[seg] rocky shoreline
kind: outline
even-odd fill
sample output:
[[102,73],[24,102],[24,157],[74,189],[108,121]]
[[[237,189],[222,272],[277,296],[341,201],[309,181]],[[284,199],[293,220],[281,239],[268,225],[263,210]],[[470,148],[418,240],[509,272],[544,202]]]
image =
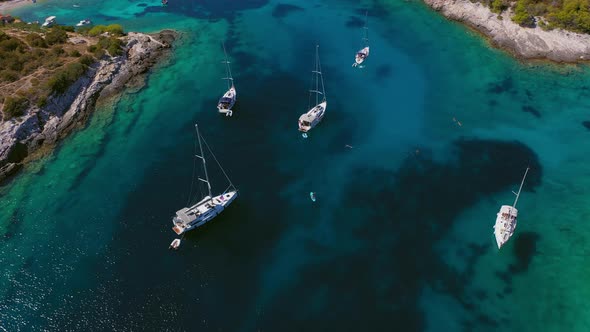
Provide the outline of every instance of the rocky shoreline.
[[522,27],[510,20],[511,13],[505,12],[500,16],[480,3],[474,3],[468,0],[424,0],[427,5],[440,12],[446,17],[466,24],[488,37],[493,45],[507,50],[518,57],[526,59],[546,59],[558,62],[566,62],[570,63],[590,60],[590,35],[571,32],[559,29],[545,31],[539,27],[531,28]]
[[125,54],[117,57],[106,57],[91,66],[85,74],[67,89],[64,94],[59,96],[53,95],[48,98],[46,106],[41,108],[33,106],[26,110],[23,116],[0,123],[0,183],[16,173],[25,163],[38,156],[35,152],[40,151],[42,147],[52,147],[74,129],[84,125],[87,119],[94,109],[97,102],[120,95],[125,88],[138,87],[142,85],[145,79],[144,74],[170,52],[172,44],[178,37],[178,33],[171,30],[164,30],[156,34],[129,33],[124,37],[125,47]]

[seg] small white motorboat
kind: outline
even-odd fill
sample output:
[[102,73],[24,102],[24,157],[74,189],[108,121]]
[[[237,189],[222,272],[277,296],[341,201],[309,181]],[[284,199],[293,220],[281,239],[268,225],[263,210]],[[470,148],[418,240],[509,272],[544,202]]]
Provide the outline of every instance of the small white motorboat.
[[45,22],[42,25],[42,27],[49,27],[53,26],[56,22],[56,16],[51,16],[47,18],[46,18]]
[[91,24],[91,21],[88,19],[83,19],[85,20],[81,20],[78,24],[75,25],[78,27],[79,27]]
[[172,249],[177,250],[179,247],[181,243],[181,240],[177,238],[178,239],[174,239],[171,244],[170,243],[169,249]]

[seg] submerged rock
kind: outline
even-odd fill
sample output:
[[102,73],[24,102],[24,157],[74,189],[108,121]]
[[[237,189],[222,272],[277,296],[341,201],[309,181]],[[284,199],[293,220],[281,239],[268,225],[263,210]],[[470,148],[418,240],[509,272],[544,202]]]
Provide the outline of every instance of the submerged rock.
[[139,79],[131,81],[147,71],[161,58],[177,37],[177,33],[170,30],[165,30],[159,33],[152,35],[131,32],[124,37],[126,54],[122,56],[104,58],[91,66],[84,75],[71,85],[63,95],[53,95],[48,98],[46,106],[42,107],[32,106],[25,111],[25,115],[0,123],[0,182],[21,168],[23,162],[43,145],[52,145],[65,136],[73,129],[85,122],[99,98],[107,98],[119,95],[124,88],[130,86],[141,86],[144,81]]

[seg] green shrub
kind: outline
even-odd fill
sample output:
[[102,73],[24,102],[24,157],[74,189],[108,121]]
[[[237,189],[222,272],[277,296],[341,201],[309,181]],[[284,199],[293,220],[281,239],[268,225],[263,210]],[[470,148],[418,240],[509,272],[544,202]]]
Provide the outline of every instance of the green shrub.
[[5,70],[0,73],[0,80],[7,82],[13,82],[19,79],[20,75],[16,72],[12,70]]
[[97,36],[105,32],[106,28],[106,26],[102,25],[97,25],[93,27],[88,31],[88,35],[93,36]]
[[45,40],[48,45],[61,44],[66,42],[68,38],[66,31],[57,27],[55,27],[45,34]]
[[113,36],[120,36],[124,35],[124,31],[122,26],[118,24],[112,24],[107,26],[101,25],[97,25],[88,30],[87,34],[91,36],[97,36],[102,34],[106,32]]
[[88,55],[84,55],[80,57],[79,61],[82,65],[89,66],[95,62],[95,60],[92,56]]
[[47,96],[43,95],[45,96],[41,96],[37,101],[36,105],[40,108],[41,108],[47,105]]
[[114,36],[120,36],[124,35],[124,31],[122,26],[118,24],[111,24],[106,27],[105,31]]
[[75,50],[73,50],[68,54],[72,57],[80,57],[81,55],[79,51],[74,49]]
[[65,53],[65,50],[60,46],[54,45],[51,50],[52,54],[56,55],[57,56],[61,55]]
[[3,111],[5,119],[9,119],[20,116],[24,114],[24,110],[28,107],[28,100],[23,97],[6,97],[4,103]]
[[48,47],[46,42],[39,34],[35,33],[29,33],[25,38],[25,39],[31,47],[39,47],[44,48]]
[[68,88],[72,84],[85,73],[87,67],[82,64],[77,62],[74,62],[69,64],[56,73],[53,77],[49,79],[48,84],[51,93],[61,94],[65,93]]

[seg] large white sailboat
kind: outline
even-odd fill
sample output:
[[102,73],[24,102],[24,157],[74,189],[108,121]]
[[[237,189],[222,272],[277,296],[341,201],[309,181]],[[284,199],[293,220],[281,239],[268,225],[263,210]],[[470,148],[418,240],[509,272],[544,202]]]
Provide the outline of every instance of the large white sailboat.
[[[204,171],[205,179],[199,178],[197,179],[207,185],[208,195],[202,198],[194,205],[178,210],[173,218],[173,229],[176,234],[180,235],[186,232],[203,225],[217,216],[228,206],[233,202],[238,195],[237,190],[217,160],[206,142],[199,132],[198,125],[195,123],[195,127],[199,145],[200,155],[195,155],[196,158],[201,159]],[[201,140],[205,145],[222,171],[229,183],[229,185],[222,193],[215,196],[212,195],[210,181],[208,176],[205,156],[203,152]]]
[[529,170],[529,168],[527,167],[517,194],[513,192],[516,196],[515,200],[512,206],[506,205],[502,205],[499,212],[497,214],[497,218],[494,227],[494,233],[498,248],[500,249],[510,238],[513,234],[515,230],[517,223],[517,219],[518,211],[516,207],[517,202],[526,177]]
[[367,17],[368,11],[365,16],[365,24],[363,28],[362,48],[355,54],[355,62],[351,65],[354,67],[360,66],[368,57],[369,55],[369,46],[367,21]]
[[[325,114],[327,104],[324,85],[319,56],[319,45],[316,45],[315,66],[312,72],[312,87],[310,90],[309,100],[311,104],[313,94],[315,94],[315,106],[309,109],[309,111],[301,115],[298,122],[299,130],[305,133],[315,127],[322,119]],[[313,87],[315,82],[315,88]]]
[[223,114],[226,114],[226,116],[232,116],[233,112],[232,109],[236,101],[237,93],[234,84],[233,78],[231,72],[230,66],[224,44],[223,46],[224,53],[225,59],[224,63],[226,64],[226,77],[222,79],[227,80],[228,84],[228,89],[225,93],[219,100],[217,107],[218,111]]

